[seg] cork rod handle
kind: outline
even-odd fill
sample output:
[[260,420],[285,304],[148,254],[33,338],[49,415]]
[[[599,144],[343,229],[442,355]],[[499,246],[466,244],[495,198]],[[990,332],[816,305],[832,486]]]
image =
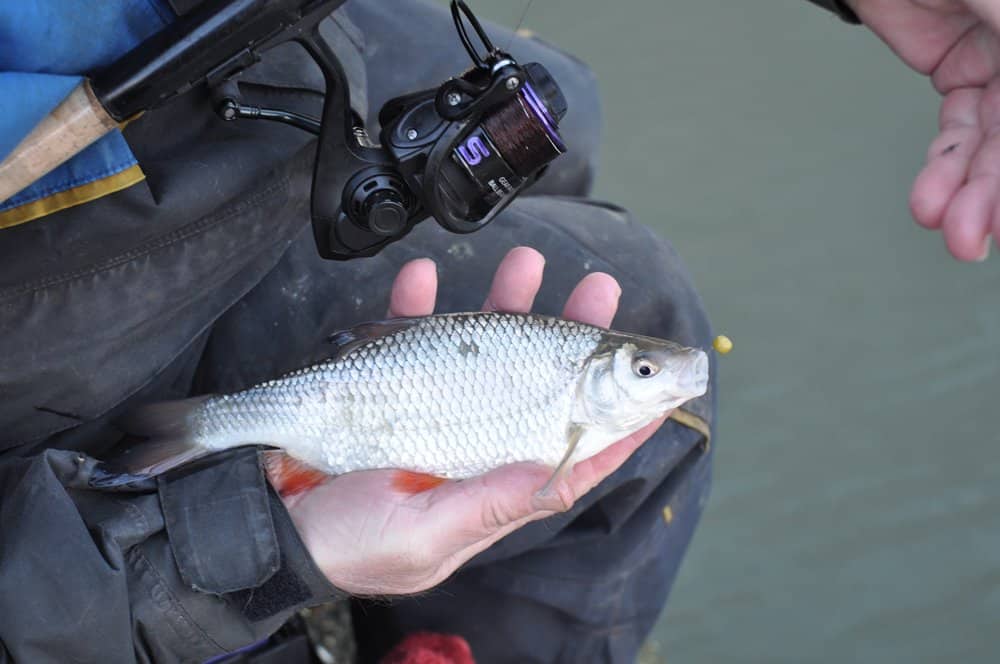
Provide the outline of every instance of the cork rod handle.
[[0,165],[0,203],[6,200],[75,155],[119,125],[104,109],[86,80],[76,88],[20,142]]

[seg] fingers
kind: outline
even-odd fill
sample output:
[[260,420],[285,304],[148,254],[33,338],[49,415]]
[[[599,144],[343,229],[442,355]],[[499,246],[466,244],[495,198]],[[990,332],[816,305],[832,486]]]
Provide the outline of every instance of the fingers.
[[435,262],[426,258],[411,260],[401,268],[394,281],[390,294],[390,302],[388,312],[388,317],[408,317],[429,315],[433,313],[435,303],[437,287],[437,275]]
[[580,281],[567,300],[563,313],[564,318],[602,327],[609,327],[616,313],[621,292],[621,288],[616,280],[608,274],[598,272],[589,274]]
[[[507,254],[498,267],[489,293],[482,309],[488,311],[529,312],[541,285],[545,262],[543,256],[535,250],[527,247],[517,247]],[[436,266],[432,260],[423,258],[410,261],[402,267],[393,284],[390,295],[389,317],[404,317],[428,315],[433,313],[437,287]]]
[[540,252],[528,247],[517,247],[508,252],[497,268],[490,290],[482,307],[484,311],[519,312],[526,312],[530,311],[542,282],[545,260]]
[[1000,88],[999,78],[984,89],[959,89],[948,94],[943,101],[940,120],[941,132],[928,149],[928,163],[916,178],[910,197],[910,207],[916,221],[927,228],[940,229],[950,253],[961,261],[984,260],[990,245],[990,234],[994,226],[1000,226]]
[[983,137],[979,127],[978,110],[982,89],[964,88],[948,94],[942,102],[939,123],[941,131],[928,150],[927,163],[915,180],[910,197],[910,208],[915,220],[926,228],[936,229],[941,227],[945,212],[959,189],[966,180],[973,157],[978,150]]
[[991,226],[997,213],[997,190],[1000,185],[1000,178],[995,175],[983,175],[972,180],[963,187],[949,206],[942,224],[942,233],[949,251],[955,258],[965,261],[978,261],[986,258],[989,247]]
[[[517,247],[508,253],[497,268],[490,291],[483,305],[484,311],[530,312],[542,282],[545,260],[540,253],[530,247]],[[433,313],[437,287],[436,267],[432,260],[423,258],[411,261],[403,266],[394,281],[390,295],[389,316],[419,316]],[[568,299],[562,315],[566,318],[600,326],[609,326],[617,310],[621,289],[614,278],[604,273],[591,273],[581,280]]]
[[979,131],[974,128],[945,130],[932,143],[929,151],[932,155],[924,167],[916,177],[910,194],[909,205],[912,216],[921,226],[930,229],[940,229],[945,212],[966,179],[972,158],[979,146],[981,139]]
[[980,96],[978,106],[978,122],[983,137],[971,161],[966,182],[948,207],[942,225],[942,232],[950,252],[958,259],[967,261],[982,260],[986,258],[990,245],[990,233],[1000,215],[1000,199],[997,192],[1000,187],[1000,77],[990,82]]

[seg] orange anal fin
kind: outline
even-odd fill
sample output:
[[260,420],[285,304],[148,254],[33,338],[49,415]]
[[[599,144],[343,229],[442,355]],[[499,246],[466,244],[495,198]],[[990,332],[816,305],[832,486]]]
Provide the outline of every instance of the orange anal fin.
[[410,471],[401,470],[395,472],[392,479],[392,488],[399,492],[409,494],[415,494],[430,490],[446,482],[447,478],[442,478],[434,475]]
[[331,476],[279,451],[264,451],[263,456],[263,462],[268,478],[275,489],[283,498],[305,492],[317,486],[327,480]]

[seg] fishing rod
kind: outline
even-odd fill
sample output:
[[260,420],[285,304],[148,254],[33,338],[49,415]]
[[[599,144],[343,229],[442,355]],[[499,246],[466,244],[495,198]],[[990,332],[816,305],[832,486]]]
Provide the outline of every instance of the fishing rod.
[[[106,67],[91,74],[0,163],[0,202],[10,197],[114,129],[196,87],[206,85],[212,90],[214,110],[223,120],[260,119],[286,123],[318,136],[311,197],[311,220],[317,248],[323,258],[342,260],[375,254],[429,216],[451,232],[468,233],[481,229],[542,173],[552,160],[567,151],[557,128],[567,110],[566,99],[550,74],[540,63],[519,64],[512,55],[496,47],[464,0],[453,0],[450,8],[456,31],[474,66],[435,87],[388,100],[379,113],[379,142],[375,143],[351,111],[350,92],[341,64],[319,32],[319,23],[346,0],[229,0],[225,2],[205,2]],[[299,42],[323,72],[326,86],[322,117],[318,119],[289,111],[244,105],[233,77],[257,63],[268,50],[289,41]]]

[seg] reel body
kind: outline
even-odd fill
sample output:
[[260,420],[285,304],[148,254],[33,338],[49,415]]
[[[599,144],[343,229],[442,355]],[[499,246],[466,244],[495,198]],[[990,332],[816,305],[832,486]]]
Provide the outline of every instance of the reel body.
[[[416,224],[430,216],[450,232],[469,233],[483,228],[527,186],[536,180],[552,160],[566,151],[557,126],[567,110],[565,98],[548,72],[539,63],[519,64],[510,55],[495,48],[464,1],[452,0],[451,9],[456,28],[475,66],[437,87],[392,99],[381,108],[379,143],[375,144],[351,110],[349,90],[340,63],[315,29],[296,38],[318,64],[326,80],[326,95],[321,122],[273,110],[241,106],[232,89],[217,96],[217,111],[225,120],[240,117],[278,120],[320,134],[312,188],[312,223],[317,249],[323,258],[343,260],[376,254],[388,244],[404,237]],[[485,50],[481,56],[472,45],[462,15],[471,23]]]

